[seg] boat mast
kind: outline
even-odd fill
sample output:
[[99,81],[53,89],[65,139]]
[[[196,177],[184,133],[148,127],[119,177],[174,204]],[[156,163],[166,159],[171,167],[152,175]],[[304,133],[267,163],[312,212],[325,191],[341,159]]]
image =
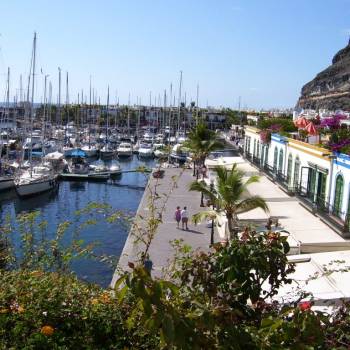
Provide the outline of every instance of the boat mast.
[[178,125],[177,130],[179,133],[180,127],[180,120],[181,104],[181,97],[182,81],[182,71],[180,71],[180,75],[179,90],[178,107]]
[[52,126],[52,117],[51,119],[52,113],[52,84],[50,80],[49,85],[49,90],[48,105],[49,103],[48,118],[49,116],[48,120],[51,126]]
[[[43,138],[42,142],[44,143],[45,139],[46,125],[46,113],[47,97],[46,99],[47,91],[47,77],[50,75],[45,75],[44,80],[44,100],[43,117],[43,133],[42,131]],[[43,148],[44,150],[44,147]]]
[[127,135],[129,138],[130,134],[130,93],[129,91],[128,100],[128,105],[127,120]]
[[90,74],[89,83],[89,114],[87,122],[88,122],[88,146],[90,151],[91,145],[91,132],[90,128],[91,116],[91,96],[92,98],[91,92],[92,94],[91,87],[91,76]]
[[109,105],[109,86],[108,84],[107,97],[106,114],[106,149],[108,149],[108,139],[109,123],[108,111]]
[[[8,130],[9,120],[10,119],[9,117],[10,113],[8,112],[10,111],[9,100],[10,80],[10,69],[8,66],[7,83],[6,102],[6,114],[7,128]],[[7,131],[6,134],[6,139],[7,143],[6,152],[6,157],[8,160],[9,156],[9,136]],[[1,152],[0,155],[1,157]]]
[[196,125],[198,125],[199,108],[199,84],[197,83],[196,99]]
[[169,142],[168,144],[169,148],[168,155],[168,163],[170,164],[171,159],[170,155],[171,139],[171,123],[172,105],[172,84],[171,82],[170,87],[169,110],[169,134],[168,138]]
[[[63,126],[62,120],[61,107],[61,69],[62,68],[58,67],[59,75],[59,83],[58,100],[58,107],[59,117],[59,121],[58,121],[61,127],[62,126]],[[57,124],[57,121],[56,122]]]
[[30,159],[30,175],[32,178],[32,168],[33,170],[32,163],[32,151],[33,145],[32,141],[33,127],[34,103],[35,73],[36,53],[36,44],[37,36],[35,31],[34,36],[33,43],[32,64],[32,86],[31,97],[30,118],[30,155],[29,153]]

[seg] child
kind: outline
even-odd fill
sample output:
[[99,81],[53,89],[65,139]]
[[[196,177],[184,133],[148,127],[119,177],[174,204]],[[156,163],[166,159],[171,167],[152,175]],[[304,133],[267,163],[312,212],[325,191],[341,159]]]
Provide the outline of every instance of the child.
[[180,206],[177,206],[174,217],[175,217],[175,219],[177,223],[177,228],[179,228],[179,224],[181,220],[181,211]]

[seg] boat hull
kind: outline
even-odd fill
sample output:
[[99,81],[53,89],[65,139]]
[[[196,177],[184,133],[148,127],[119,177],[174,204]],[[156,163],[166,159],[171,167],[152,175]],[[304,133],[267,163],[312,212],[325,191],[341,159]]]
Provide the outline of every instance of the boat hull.
[[25,197],[32,196],[38,194],[55,189],[56,187],[57,189],[58,183],[56,177],[52,177],[48,178],[37,180],[32,181],[32,182],[20,184],[16,184],[16,190],[17,194],[21,197]]
[[102,159],[108,159],[113,158],[114,154],[114,151],[100,151],[100,155]]
[[131,157],[133,153],[132,151],[118,151],[118,157]]
[[153,156],[153,152],[144,152],[139,150],[138,154],[139,158],[152,158]]
[[97,150],[95,149],[83,149],[85,148],[81,149],[85,152],[86,156],[90,158],[98,156],[97,155]]
[[14,179],[11,177],[0,177],[0,191],[4,191],[10,189],[14,187]]

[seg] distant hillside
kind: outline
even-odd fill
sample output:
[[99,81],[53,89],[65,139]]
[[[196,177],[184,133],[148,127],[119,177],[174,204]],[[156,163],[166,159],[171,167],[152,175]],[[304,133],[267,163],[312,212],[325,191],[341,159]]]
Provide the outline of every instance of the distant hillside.
[[330,66],[321,72],[311,81],[304,85],[301,91],[301,97],[299,98],[298,105],[303,108],[319,109],[324,108],[332,110],[342,109],[343,110],[350,110],[350,40],[349,44],[335,55]]

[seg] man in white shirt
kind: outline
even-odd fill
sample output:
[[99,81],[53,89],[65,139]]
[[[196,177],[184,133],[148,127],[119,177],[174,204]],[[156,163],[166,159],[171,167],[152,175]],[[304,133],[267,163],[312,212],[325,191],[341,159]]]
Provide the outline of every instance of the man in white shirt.
[[188,230],[188,213],[186,205],[181,212],[182,229],[183,231],[185,226],[186,230]]

